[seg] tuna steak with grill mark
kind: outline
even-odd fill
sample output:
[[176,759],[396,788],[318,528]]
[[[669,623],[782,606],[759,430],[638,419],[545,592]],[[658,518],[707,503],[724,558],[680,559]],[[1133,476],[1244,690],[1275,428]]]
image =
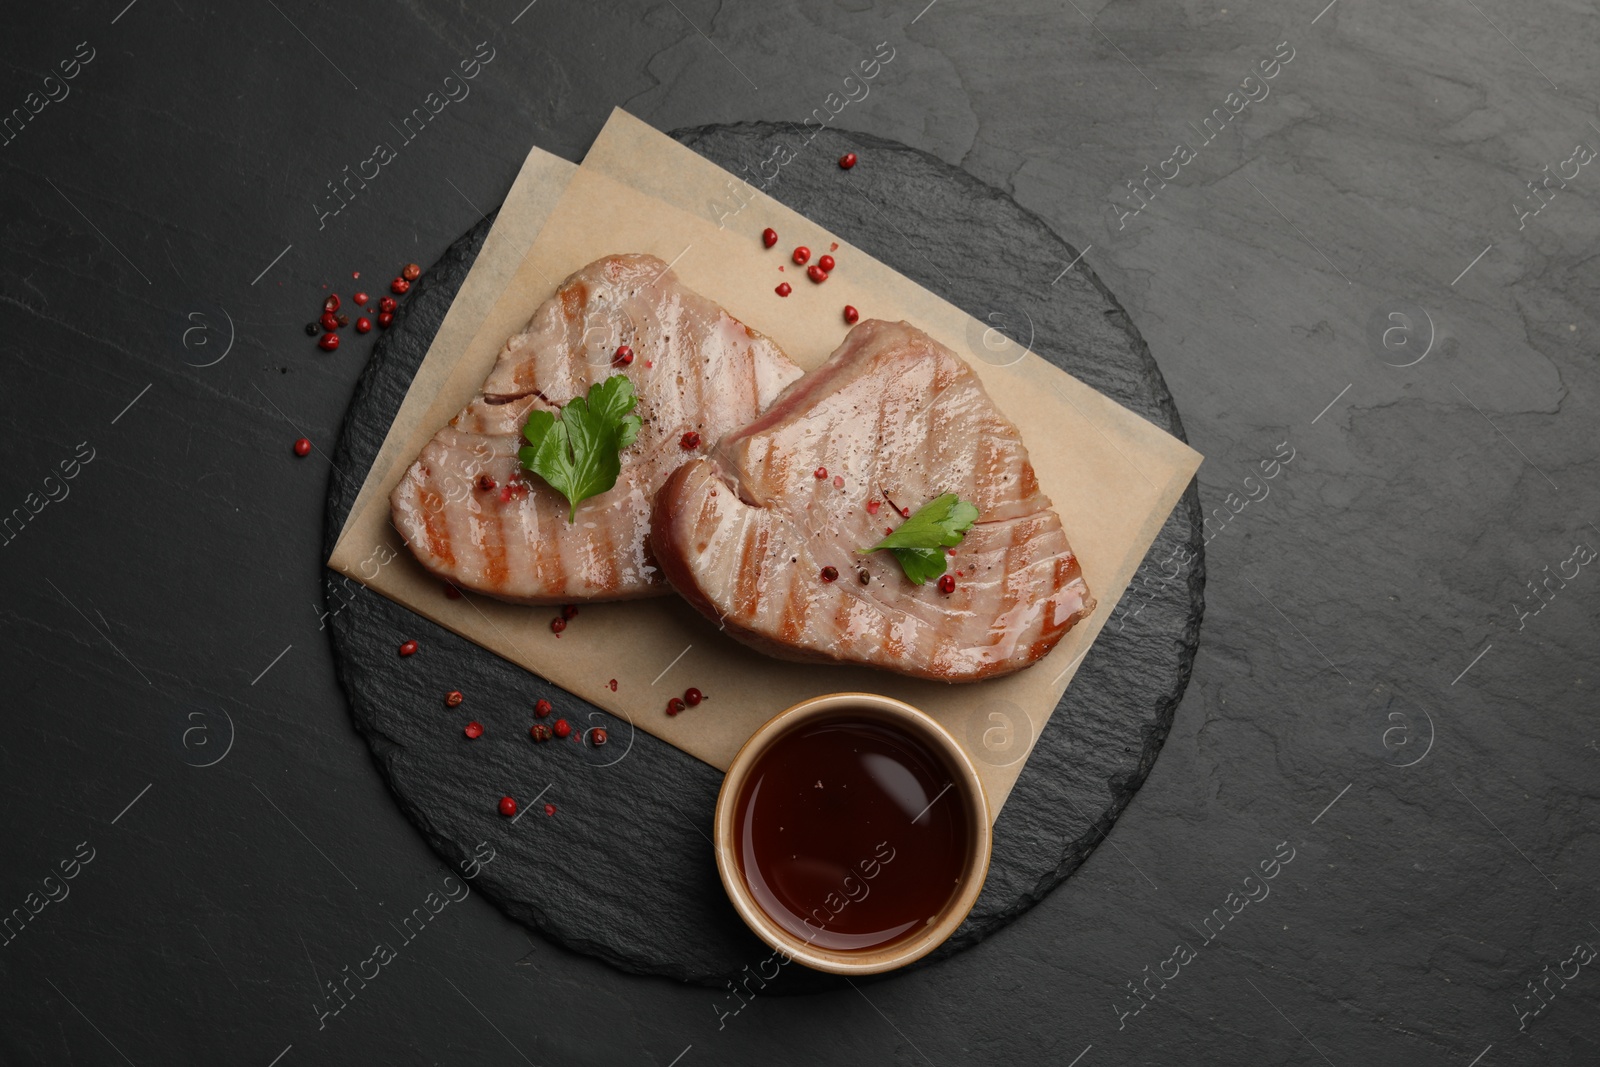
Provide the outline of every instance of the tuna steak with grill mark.
[[[670,593],[645,544],[652,498],[661,484],[692,453],[681,448],[686,432],[698,433],[702,452],[727,431],[751,421],[800,371],[772,341],[745,326],[717,304],[684,287],[662,261],[650,255],[611,255],[591,263],[564,281],[554,296],[538,308],[525,330],[509,339],[479,394],[427,444],[391,494],[392,522],[422,565],[459,588],[525,604],[628,599]],[[636,442],[621,454],[621,473],[613,489],[581,502],[571,523],[566,499],[520,465],[517,455],[528,413],[535,408],[556,409],[594,384],[620,372],[633,381],[643,425]],[[634,358],[623,367],[613,358],[619,344],[631,348]]]
[[[1018,430],[999,412],[967,365],[937,341],[907,324],[870,320],[857,325],[825,364],[788,388],[761,417],[725,437],[711,455],[684,463],[658,491],[652,517],[651,548],[669,581],[688,601],[739,640],[782,659],[864,664],[918,677],[957,682],[1005,675],[1037,661],[1095,606],[1052,503],[1041,491]],[[979,518],[950,558],[956,588],[944,594],[935,582],[914,586],[888,551],[859,555],[902,520],[895,507],[911,512],[944,493],[955,493],[979,508]]]

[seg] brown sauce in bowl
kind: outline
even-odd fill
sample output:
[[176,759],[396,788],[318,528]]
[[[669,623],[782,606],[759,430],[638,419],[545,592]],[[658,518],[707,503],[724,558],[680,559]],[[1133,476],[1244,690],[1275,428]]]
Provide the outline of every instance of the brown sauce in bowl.
[[822,949],[853,952],[883,947],[917,932],[940,914],[957,890],[971,846],[972,829],[954,776],[934,750],[905,730],[843,709],[838,717],[801,726],[773,741],[753,766],[736,801],[734,849],[743,879],[760,910],[791,934]]

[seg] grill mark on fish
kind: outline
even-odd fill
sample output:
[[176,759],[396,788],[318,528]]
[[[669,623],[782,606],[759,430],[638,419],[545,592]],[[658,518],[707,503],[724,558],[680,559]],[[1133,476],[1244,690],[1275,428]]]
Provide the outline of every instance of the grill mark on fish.
[[784,605],[780,615],[778,639],[790,643],[797,641],[803,631],[808,611],[808,602],[799,570],[814,562],[809,556],[802,562],[799,555],[804,549],[797,545],[790,557],[796,562],[784,565],[780,571],[785,582]]
[[581,321],[584,306],[587,302],[589,292],[588,288],[582,280],[576,280],[571,282],[560,290],[560,304],[562,313],[569,323],[575,323]]
[[764,526],[759,526],[755,538],[743,538],[738,575],[738,587],[733,599],[733,611],[729,613],[742,620],[754,619],[761,599],[758,584],[760,568],[752,564],[761,560],[766,553],[768,534]]
[[505,517],[509,509],[501,508],[488,508],[489,520],[486,524],[484,550],[485,558],[485,581],[495,589],[503,588],[511,573],[507,564]]
[[416,493],[416,505],[423,519],[426,541],[429,552],[446,566],[454,565],[455,559],[447,525],[444,521],[442,497],[434,490],[418,487]]

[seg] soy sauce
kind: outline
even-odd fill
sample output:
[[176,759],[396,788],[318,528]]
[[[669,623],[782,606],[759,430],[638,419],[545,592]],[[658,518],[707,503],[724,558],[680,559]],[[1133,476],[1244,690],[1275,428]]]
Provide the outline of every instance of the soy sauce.
[[912,935],[934,920],[955,892],[966,861],[972,832],[963,803],[944,761],[918,739],[887,724],[843,711],[840,717],[800,727],[773,742],[752,769],[738,798],[735,817],[736,853],[746,883],[760,908],[788,932],[822,949],[855,951],[882,947]]

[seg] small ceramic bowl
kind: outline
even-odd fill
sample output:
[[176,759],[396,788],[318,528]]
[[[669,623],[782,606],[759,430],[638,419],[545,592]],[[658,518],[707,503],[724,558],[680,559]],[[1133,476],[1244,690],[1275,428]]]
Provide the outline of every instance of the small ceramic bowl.
[[[772,948],[811,968],[835,974],[858,975],[894,970],[925,956],[949,937],[971,911],[985,881],[990,861],[992,838],[988,802],[979,777],[968,755],[938,722],[912,705],[884,696],[866,693],[837,693],[805,700],[774,717],[752,735],[731,763],[719,793],[715,816],[715,840],[719,874],[731,902],[752,931]],[[765,913],[751,892],[738,859],[736,822],[739,796],[751,772],[770,745],[796,728],[833,719],[874,720],[912,736],[943,762],[952,780],[951,795],[963,808],[969,831],[967,849],[955,891],[935,919],[917,932],[883,946],[859,950],[843,950],[820,947],[790,932]]]

